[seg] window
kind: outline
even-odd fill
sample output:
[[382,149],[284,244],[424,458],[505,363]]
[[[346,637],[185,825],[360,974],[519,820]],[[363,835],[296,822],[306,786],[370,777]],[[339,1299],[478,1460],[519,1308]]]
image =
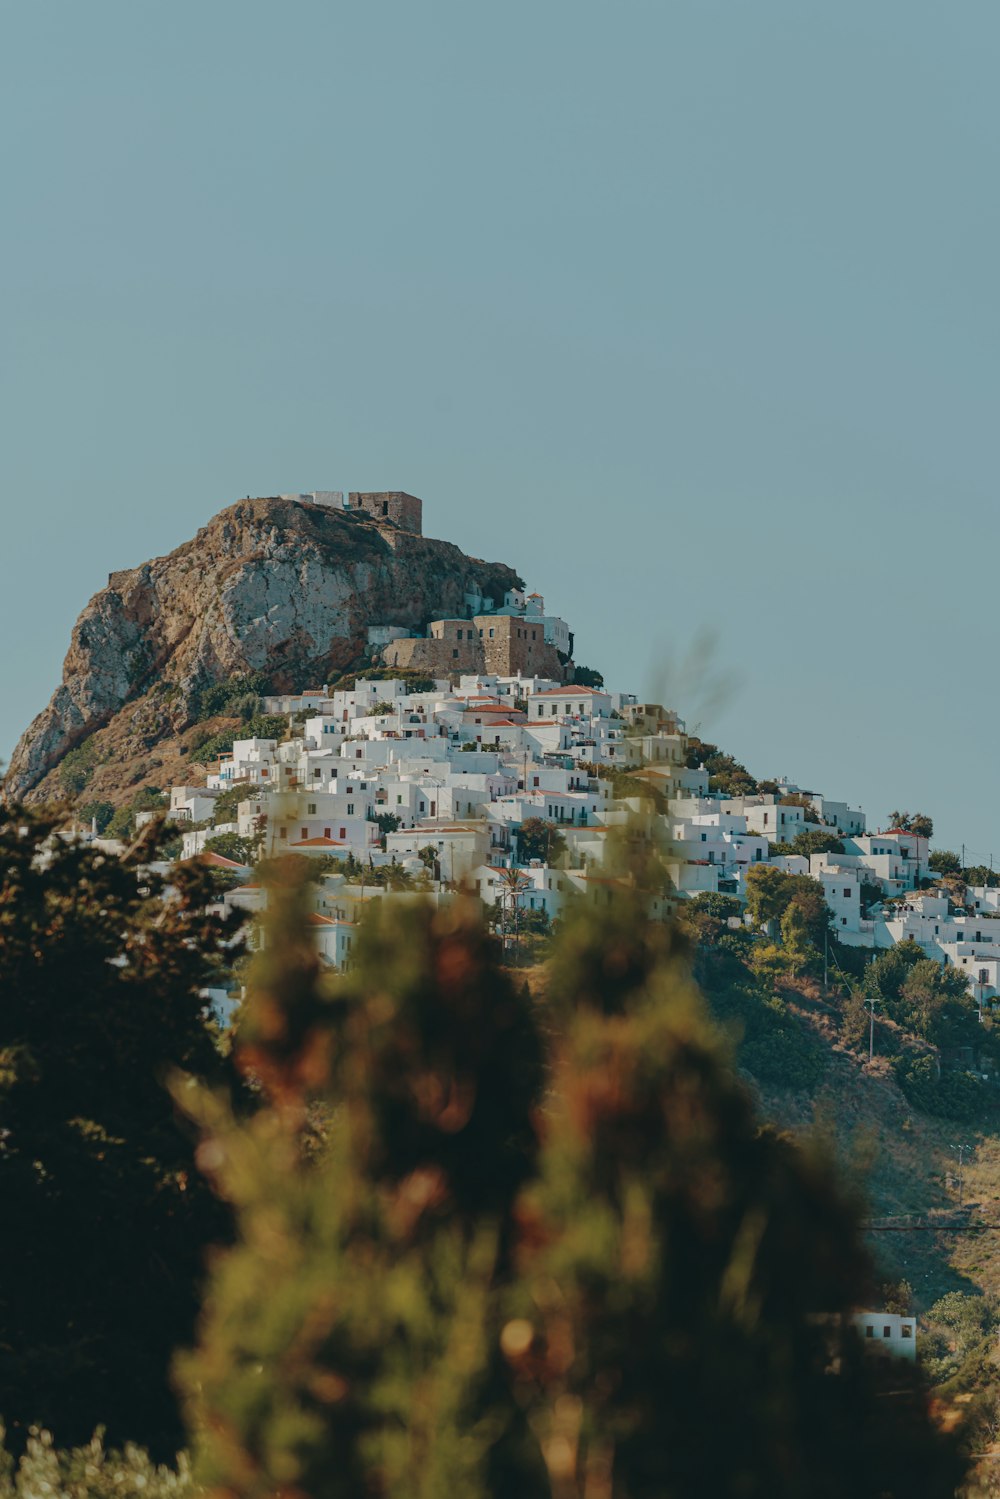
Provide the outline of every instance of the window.
[[287,828],[282,826],[279,830],[279,835],[280,839],[285,840],[287,837]]
[[452,652],[453,658],[457,658],[459,654],[458,649],[454,648]]
[[302,840],[307,839],[308,835],[308,830],[306,827],[302,827],[301,832],[301,836]]
[[331,827],[325,827],[323,834],[325,838],[330,839],[331,837]]
[[847,923],[847,918],[842,916],[841,920],[842,922],[842,926],[846,927]]
[[346,839],[346,828],[341,827],[339,831],[339,836],[342,841]]
[[874,1327],[871,1325],[867,1325],[865,1329],[865,1333],[867,1338],[874,1338]]
[[902,1338],[911,1338],[913,1334],[913,1328],[911,1324],[903,1324],[900,1330]]
[[843,892],[843,899],[850,899],[851,892],[849,888],[845,888]]
[[309,815],[316,815],[316,804],[308,804],[307,811]]
[[352,816],[354,815],[354,803],[348,803],[347,808],[347,815]]
[[883,1330],[883,1338],[887,1339],[891,1337],[891,1325],[884,1325]]

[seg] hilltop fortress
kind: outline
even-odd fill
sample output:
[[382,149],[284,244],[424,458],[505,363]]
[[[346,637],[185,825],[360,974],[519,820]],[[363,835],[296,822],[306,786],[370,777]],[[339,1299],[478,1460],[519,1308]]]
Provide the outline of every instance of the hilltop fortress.
[[[464,595],[465,613],[429,620],[424,636],[390,623],[369,625],[368,640],[373,657],[389,667],[422,673],[436,678],[479,672],[502,675],[545,676],[561,682],[567,680],[574,639],[565,620],[546,614],[542,596],[515,589],[506,590],[501,601],[485,596],[479,588]],[[347,492],[341,491],[314,491],[280,496],[284,500],[317,505],[384,523],[422,537],[423,501],[404,491]]]
[[377,520],[389,521],[403,530],[422,536],[422,500],[403,491],[348,492],[346,503],[343,491],[314,491],[297,494],[282,494],[280,499],[311,503],[335,509],[361,513]]

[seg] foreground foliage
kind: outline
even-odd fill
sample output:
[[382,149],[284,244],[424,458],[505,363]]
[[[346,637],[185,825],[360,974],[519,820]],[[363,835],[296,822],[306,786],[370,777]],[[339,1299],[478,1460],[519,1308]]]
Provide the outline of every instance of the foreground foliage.
[[199,1492],[194,1485],[187,1456],[181,1454],[174,1468],[154,1464],[146,1451],[128,1443],[122,1451],[106,1448],[100,1431],[85,1445],[68,1449],[57,1449],[49,1432],[33,1430],[17,1457],[2,1444],[3,1430],[0,1426],[0,1499],[192,1499]]
[[155,833],[124,862],[58,836],[59,815],[0,810],[0,1188],[4,1225],[0,1240],[0,1412],[14,1446],[22,1445],[29,1427],[43,1423],[63,1445],[88,1439],[98,1423],[108,1423],[113,1440],[139,1440],[164,1457],[174,1455],[184,1436],[168,1376],[172,1349],[193,1325],[205,1247],[228,1233],[228,1215],[194,1168],[193,1141],[179,1125],[162,1081],[176,1067],[221,1084],[226,1074],[209,1026],[202,991],[218,969],[232,925],[201,914],[210,889],[198,869],[178,868],[170,898],[141,861],[155,850]]
[[200,1481],[235,1495],[297,1494],[394,1499],[644,1499],[950,1495],[961,1472],[953,1440],[933,1429],[915,1370],[867,1358],[843,1319],[872,1293],[856,1215],[825,1158],[759,1127],[666,929],[643,922],[625,894],[570,923],[558,940],[543,1012],[502,968],[477,916],[463,906],[382,912],[363,934],[356,971],[334,982],[321,975],[309,938],[305,902],[291,875],[273,892],[268,934],[237,1049],[242,1064],[265,1090],[270,1106],[240,1122],[220,1097],[191,1084],[180,1095],[204,1133],[199,1158],[237,1214],[238,1243],[215,1262],[196,1350],[182,1361]]

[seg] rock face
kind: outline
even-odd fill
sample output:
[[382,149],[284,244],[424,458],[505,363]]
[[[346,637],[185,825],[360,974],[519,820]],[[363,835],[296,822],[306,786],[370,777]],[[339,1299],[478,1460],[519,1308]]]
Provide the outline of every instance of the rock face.
[[[466,557],[455,545],[418,536],[377,519],[286,498],[245,500],[221,512],[190,541],[167,556],[111,576],[107,587],[93,597],[75,626],[60,685],[49,704],[20,739],[3,785],[9,800],[39,800],[55,791],[50,774],[68,752],[97,732],[109,729],[104,757],[128,758],[179,738],[192,721],[192,705],[203,687],[242,673],[264,672],[275,690],[290,690],[325,682],[356,663],[366,650],[369,624],[392,624],[422,631],[430,619],[465,613],[464,594],[471,591],[499,597],[522,582],[511,568]],[[122,786],[142,780],[141,768],[121,778]]]

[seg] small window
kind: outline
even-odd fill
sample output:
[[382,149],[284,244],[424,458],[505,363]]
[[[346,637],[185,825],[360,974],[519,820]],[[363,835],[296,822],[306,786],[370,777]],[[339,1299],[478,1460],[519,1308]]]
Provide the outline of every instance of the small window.
[[850,899],[851,892],[849,888],[844,888],[843,895],[844,899]]
[[902,1338],[911,1338],[913,1334],[913,1329],[911,1324],[903,1324],[900,1330]]
[[874,1327],[871,1325],[867,1325],[865,1329],[866,1337],[870,1339],[874,1337]]
[[316,811],[316,804],[308,804],[308,815],[315,815]]
[[887,1339],[891,1337],[891,1325],[883,1325],[883,1338]]

